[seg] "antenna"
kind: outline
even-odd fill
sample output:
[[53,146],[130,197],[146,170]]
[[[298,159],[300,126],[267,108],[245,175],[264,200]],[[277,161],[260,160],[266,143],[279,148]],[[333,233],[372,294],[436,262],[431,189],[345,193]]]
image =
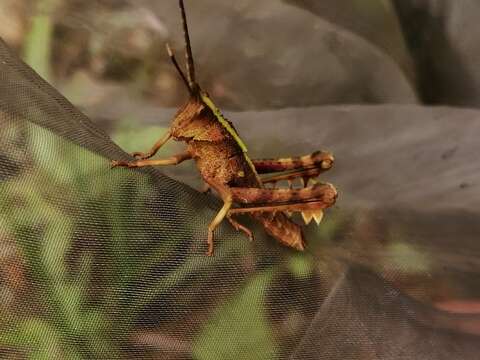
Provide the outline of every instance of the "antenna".
[[192,91],[198,87],[195,80],[195,74],[194,63],[191,46],[188,28],[186,14],[183,0],[179,0],[179,5],[181,10],[183,27],[184,31],[184,35],[186,47],[186,51],[187,71],[189,87]]
[[180,67],[172,50],[168,42],[166,45],[167,52],[171,60],[178,72],[180,74],[183,81],[188,89],[190,93],[193,93],[188,80],[187,79],[184,73]]

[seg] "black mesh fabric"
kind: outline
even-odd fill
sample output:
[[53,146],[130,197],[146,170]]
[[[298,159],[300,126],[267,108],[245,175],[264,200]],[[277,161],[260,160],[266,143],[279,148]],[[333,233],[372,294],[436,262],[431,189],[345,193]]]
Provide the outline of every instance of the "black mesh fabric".
[[426,214],[421,212],[353,211],[339,199],[339,206],[328,212],[320,228],[310,226],[305,230],[309,246],[303,254],[284,248],[264,234],[261,228],[245,220],[255,231],[255,241],[251,243],[225,223],[217,230],[215,257],[205,257],[207,227],[221,203],[211,195],[200,193],[152,168],[142,170],[110,169],[109,159],[130,159],[109,137],[15,56],[2,41],[0,44],[0,357],[7,359],[396,359],[478,359],[480,347],[478,305],[472,299],[478,298],[478,217],[461,213]]

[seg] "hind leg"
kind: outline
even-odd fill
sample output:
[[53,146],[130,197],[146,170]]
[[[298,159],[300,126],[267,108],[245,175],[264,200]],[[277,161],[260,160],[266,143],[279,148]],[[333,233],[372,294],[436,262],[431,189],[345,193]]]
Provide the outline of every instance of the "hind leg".
[[317,151],[311,154],[299,157],[284,158],[278,159],[262,159],[252,160],[256,170],[260,174],[274,174],[269,176],[265,176],[261,178],[263,184],[267,184],[270,183],[274,185],[279,181],[286,180],[292,188],[292,182],[297,178],[301,179],[303,186],[307,187],[310,179],[314,179],[324,172],[328,171],[333,166],[334,158],[332,154],[328,152]]
[[331,168],[334,162],[334,158],[332,154],[328,152],[318,151],[311,154],[299,157],[295,157],[275,159],[253,159],[252,161],[258,173],[262,174],[289,171],[294,170],[301,170],[317,168],[320,169],[327,170]]
[[236,214],[260,212],[300,212],[304,219],[305,223],[309,224],[312,219],[319,223],[323,216],[323,210],[331,206],[335,203],[337,196],[337,190],[330,184],[317,184],[313,186],[300,189],[270,189],[248,188],[231,188],[232,197],[234,202],[242,205],[229,211],[230,215]]
[[[297,190],[285,189],[273,189],[226,187],[225,185],[209,182],[209,185],[218,192],[224,203],[222,207],[208,227],[208,248],[207,255],[213,255],[214,245],[214,231],[223,220],[227,218],[235,229],[242,231],[251,239],[253,235],[251,231],[230,217],[235,214],[261,212],[298,211],[302,213],[306,223],[314,219],[319,223],[323,215],[323,209],[331,206],[336,202],[337,192],[333,185],[327,184],[319,184],[309,187]],[[234,202],[242,206],[241,207],[232,209],[232,205]]]

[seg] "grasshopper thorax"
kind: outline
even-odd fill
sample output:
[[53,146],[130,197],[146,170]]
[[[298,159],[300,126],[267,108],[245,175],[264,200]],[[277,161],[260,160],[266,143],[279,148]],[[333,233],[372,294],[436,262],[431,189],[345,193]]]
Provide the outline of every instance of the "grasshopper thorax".
[[206,114],[207,110],[206,106],[198,96],[191,96],[187,103],[178,110],[172,123],[171,128],[171,133],[174,138],[178,140],[188,140],[193,138],[205,129],[206,122],[208,115]]

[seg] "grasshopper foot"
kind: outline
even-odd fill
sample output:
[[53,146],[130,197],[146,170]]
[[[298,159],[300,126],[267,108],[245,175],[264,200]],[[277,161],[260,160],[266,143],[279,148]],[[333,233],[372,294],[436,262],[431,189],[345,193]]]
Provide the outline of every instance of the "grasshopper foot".
[[213,236],[213,231],[209,231],[208,238],[208,249],[206,253],[206,255],[211,257],[212,256],[214,255],[214,251]]
[[110,165],[111,169],[121,166],[120,163],[120,161],[115,160],[111,160],[111,164]]
[[211,224],[208,229],[208,235],[207,240],[208,248],[206,254],[206,255],[210,257],[214,255],[214,228]]
[[112,160],[111,163],[111,167],[112,169],[118,167],[131,167],[131,163],[130,163],[126,161]]

